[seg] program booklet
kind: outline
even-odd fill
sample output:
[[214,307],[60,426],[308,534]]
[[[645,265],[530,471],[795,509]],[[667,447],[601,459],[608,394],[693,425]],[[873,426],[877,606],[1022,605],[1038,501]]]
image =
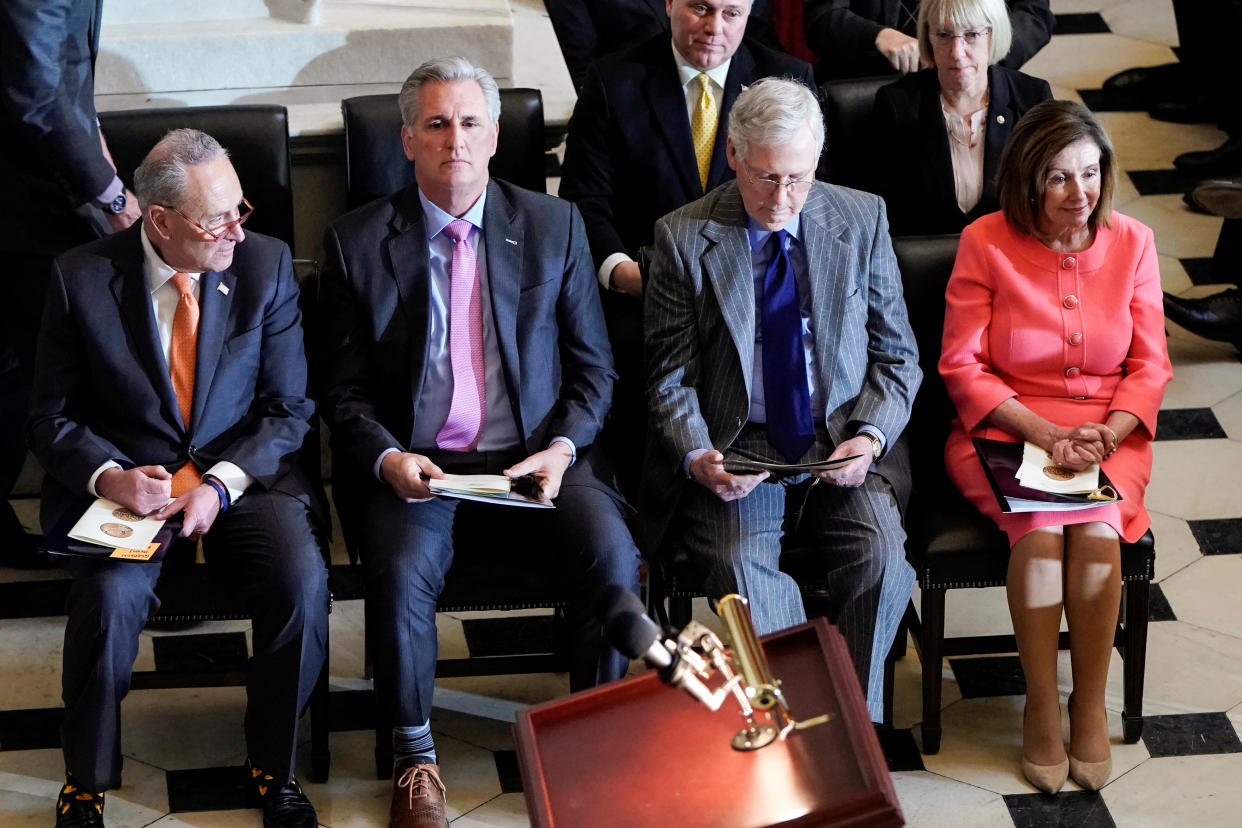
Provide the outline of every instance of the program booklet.
[[502,475],[477,474],[473,475],[448,474],[442,479],[431,479],[427,481],[430,491],[435,495],[465,500],[531,508],[556,508],[551,500],[545,497],[537,481],[529,476],[511,479]]
[[[1095,508],[1123,500],[1102,469],[1095,468],[1095,487],[1072,492],[1050,491],[1023,484],[1023,478],[1042,486],[1045,478],[1052,484],[1061,484],[1077,477],[1076,473],[1047,462],[1042,464],[1037,472],[1040,478],[1037,483],[1029,469],[1019,477],[1024,465],[1025,444],[1021,442],[1006,442],[975,437],[972,441],[991,487],[1003,512],[1010,513],[1077,510]],[[1083,481],[1074,485],[1085,487],[1090,480],[1091,474],[1082,473]]]
[[78,503],[68,508],[54,527],[44,535],[43,549],[50,555],[73,556],[100,559],[104,558],[153,563],[161,562],[180,525],[179,515],[168,521],[160,521],[138,515],[110,500],[85,496]]

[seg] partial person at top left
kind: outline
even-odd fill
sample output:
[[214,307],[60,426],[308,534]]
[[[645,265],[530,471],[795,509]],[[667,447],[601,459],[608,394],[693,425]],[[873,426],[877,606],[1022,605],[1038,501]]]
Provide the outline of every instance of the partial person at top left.
[[94,103],[94,65],[97,52],[103,0],[6,0],[0,6],[0,195],[0,256],[7,266],[4,287],[8,311],[0,331],[0,522],[0,566],[40,566],[37,537],[26,534],[7,500],[19,475],[26,455],[21,425],[26,415],[38,328],[52,258],[65,250],[132,225],[139,215],[136,201],[120,180],[98,125]]

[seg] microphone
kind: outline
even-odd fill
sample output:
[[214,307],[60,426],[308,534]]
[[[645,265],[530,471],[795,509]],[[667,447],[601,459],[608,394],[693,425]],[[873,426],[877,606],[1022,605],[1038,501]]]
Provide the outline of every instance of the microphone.
[[655,670],[662,683],[681,688],[712,710],[720,709],[725,693],[713,693],[695,673],[692,665],[682,658],[676,638],[668,637],[654,621],[643,613],[643,605],[636,595],[621,587],[610,586],[602,594],[599,606],[607,640],[620,652],[632,659],[640,659]]

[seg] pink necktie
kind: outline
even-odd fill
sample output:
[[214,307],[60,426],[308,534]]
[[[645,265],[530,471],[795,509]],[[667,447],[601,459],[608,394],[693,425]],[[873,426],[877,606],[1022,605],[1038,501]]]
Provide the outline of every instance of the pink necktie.
[[445,231],[454,241],[450,275],[449,343],[453,382],[453,392],[448,416],[437,436],[437,446],[445,450],[468,451],[476,447],[481,431],[485,408],[485,377],[480,283],[478,278],[476,254],[468,239],[468,235],[473,226],[469,221],[459,219],[448,224]]

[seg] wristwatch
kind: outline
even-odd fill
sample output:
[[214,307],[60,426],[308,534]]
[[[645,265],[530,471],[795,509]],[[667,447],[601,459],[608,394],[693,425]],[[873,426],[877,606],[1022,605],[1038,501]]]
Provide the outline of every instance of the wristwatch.
[[123,189],[112,201],[101,205],[104,212],[114,215],[119,215],[125,211],[127,204],[127,198]]
[[876,436],[866,431],[860,431],[858,435],[864,437],[870,441],[872,445],[872,449],[873,459],[877,460],[880,458],[882,451],[882,443]]

